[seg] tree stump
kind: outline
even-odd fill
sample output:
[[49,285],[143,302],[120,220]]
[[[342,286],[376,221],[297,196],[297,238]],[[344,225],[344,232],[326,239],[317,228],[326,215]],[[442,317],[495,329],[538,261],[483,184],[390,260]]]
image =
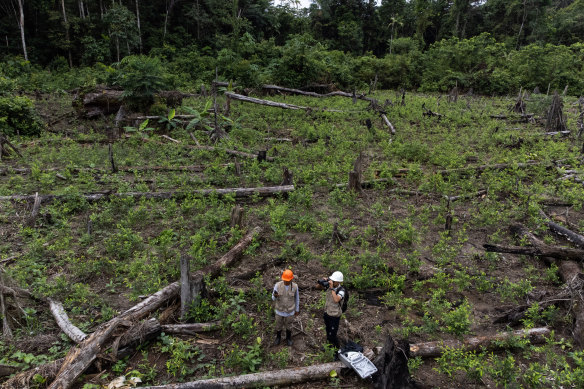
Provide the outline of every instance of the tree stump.
[[267,159],[267,150],[259,150],[257,158],[258,162],[266,161]]
[[379,371],[374,376],[374,387],[377,389],[413,389],[417,387],[412,380],[409,372],[407,363],[409,356],[409,344],[404,341],[396,343],[389,335],[379,356],[373,362]]
[[293,174],[289,170],[287,167],[283,167],[283,180],[281,184],[282,185],[292,185],[293,183]]
[[361,192],[362,188],[361,185],[360,176],[359,172],[354,171],[350,171],[352,172],[349,172],[349,176],[348,189],[352,191]]
[[230,226],[232,227],[236,227],[236,226],[240,228],[243,226],[244,214],[244,210],[238,205],[236,205],[236,206],[232,208],[230,220]]

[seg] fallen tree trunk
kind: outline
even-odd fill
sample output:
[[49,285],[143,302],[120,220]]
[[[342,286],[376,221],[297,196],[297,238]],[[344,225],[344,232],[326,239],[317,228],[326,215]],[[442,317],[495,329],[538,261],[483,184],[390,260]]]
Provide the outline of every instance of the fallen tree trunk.
[[[124,198],[131,197],[137,199],[145,198],[146,199],[181,199],[193,194],[207,196],[216,194],[221,196],[226,195],[233,195],[237,198],[243,198],[258,195],[262,197],[267,197],[294,191],[294,185],[287,185],[283,186],[250,188],[234,188],[194,190],[189,192],[181,192],[177,191],[171,192],[137,192],[115,193],[92,193],[78,196],[85,198],[89,202],[94,202],[107,199],[111,197]],[[14,195],[10,196],[0,196],[0,201],[31,201],[35,199],[35,195]],[[72,197],[68,195],[41,195],[42,202],[48,202],[56,200],[63,200]]]
[[65,389],[70,388],[73,383],[87,368],[97,357],[98,353],[102,351],[106,342],[109,340],[112,334],[122,322],[121,318],[117,317],[102,325],[92,334],[83,341],[79,346],[72,349],[68,352],[60,369],[55,379],[48,388],[51,389]]
[[53,300],[49,298],[48,300],[50,307],[51,312],[53,315],[58,325],[65,334],[72,340],[76,343],[81,343],[88,335],[84,333],[78,328],[71,323],[65,310],[61,303],[57,301]]
[[535,247],[531,246],[527,247],[519,246],[503,246],[491,244],[483,244],[483,248],[488,252],[494,252],[534,256],[555,258],[556,259],[569,259],[577,261],[584,259],[584,250],[545,245],[542,241],[542,244]]
[[325,109],[301,106],[290,104],[283,103],[260,99],[242,95],[237,94],[230,92],[226,92],[225,95],[229,98],[245,102],[251,103],[278,108],[296,110],[314,111],[337,112],[339,113],[344,111],[339,110]]
[[473,351],[482,348],[492,348],[498,342],[510,340],[516,337],[528,337],[532,343],[540,343],[545,341],[545,337],[550,334],[549,328],[544,327],[525,330],[521,330],[493,335],[487,336],[473,337],[462,340],[447,340],[418,343],[410,345],[410,354],[413,358],[419,356],[425,358],[440,356],[445,348],[463,349],[467,351]]
[[[198,145],[196,146],[180,143],[180,146],[183,147],[194,150],[198,150],[215,151],[224,152],[227,154],[253,159],[257,159],[259,155],[255,154],[249,153],[236,150],[224,149],[211,146]],[[162,145],[167,145],[162,142],[153,141],[146,138],[141,139],[146,142],[151,142]],[[266,157],[266,161],[274,161],[274,157]]]
[[[125,167],[119,166],[117,167],[119,171],[137,172],[140,171],[158,171],[179,172],[183,171],[194,172],[201,172],[212,166],[210,165],[184,165],[182,166],[135,166]],[[46,169],[42,169],[41,172],[58,172],[66,170],[76,173],[81,172],[97,172],[95,173],[103,172],[103,173],[112,171],[110,169],[88,168],[50,168]],[[31,174],[31,168],[0,168],[0,175],[17,174]],[[226,164],[214,165],[220,167],[227,167],[233,165],[231,162]]]
[[[119,350],[112,347],[112,357],[117,358],[121,358],[128,355],[133,346],[143,343],[143,340],[156,335],[160,332],[160,324],[157,319],[152,319],[146,322],[137,324],[130,328],[120,339],[118,344]],[[43,377],[48,382],[55,378],[64,362],[65,358],[59,359],[18,374],[1,385],[2,389],[26,388],[30,387],[30,383],[36,375]]]
[[355,97],[357,99],[368,101],[375,100],[367,97],[363,94],[355,94],[355,96],[351,93],[341,91],[337,91],[331,92],[324,94],[320,94],[313,92],[309,92],[296,89],[282,87],[280,86],[265,84],[267,85],[262,85],[262,89],[269,90],[278,91],[300,95],[302,95],[319,98],[336,97],[344,97],[351,98]]
[[208,332],[216,330],[220,328],[220,322],[211,322],[209,323],[180,324],[172,325],[162,325],[161,328],[162,331],[168,334],[193,335],[202,332]]
[[251,103],[267,106],[280,108],[284,109],[299,110],[306,110],[311,109],[307,107],[290,104],[275,102],[246,96],[237,94],[230,92],[226,92],[225,95],[230,98],[236,100]]
[[261,387],[283,385],[288,385],[310,381],[328,379],[332,371],[340,371],[346,367],[342,362],[333,362],[329,363],[304,367],[264,372],[243,375],[230,377],[215,378],[190,382],[146,387],[140,389],[207,389],[230,388],[244,388]]
[[522,225],[517,224],[511,227],[512,231],[518,235],[527,237],[532,245],[531,247],[513,246],[501,246],[489,244],[484,244],[483,246],[486,251],[528,255],[553,258],[561,260],[568,260],[581,261],[584,256],[584,250],[562,247],[548,245],[536,237],[531,233]]
[[[96,358],[99,352],[103,350],[105,344],[110,338],[113,331],[121,324],[135,322],[156,310],[173,298],[178,296],[181,284],[177,281],[165,287],[133,307],[100,326],[98,330],[88,337],[78,346],[70,350],[68,354],[61,364],[55,379],[49,387],[51,389],[65,389],[70,387],[77,378]],[[262,231],[261,227],[255,227],[235,246],[215,263],[206,268],[212,277],[217,276],[223,267],[231,265],[252,241],[254,236]],[[17,387],[28,387],[21,385],[13,385],[20,382],[29,382],[35,373],[29,371],[20,374],[2,385],[2,389],[7,389]],[[48,364],[47,373],[53,372],[56,361]],[[44,365],[36,369],[43,368]]]
[[0,376],[2,376],[2,377],[10,375],[16,373],[19,369],[18,367],[4,364],[0,364]]

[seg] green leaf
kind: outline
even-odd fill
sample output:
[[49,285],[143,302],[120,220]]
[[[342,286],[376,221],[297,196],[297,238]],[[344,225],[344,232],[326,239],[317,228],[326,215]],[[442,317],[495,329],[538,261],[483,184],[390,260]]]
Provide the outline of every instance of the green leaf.
[[171,109],[170,113],[169,111],[168,119],[169,121],[173,119],[175,116],[175,109]]
[[143,131],[148,124],[149,120],[150,119],[147,119],[141,123],[138,130]]

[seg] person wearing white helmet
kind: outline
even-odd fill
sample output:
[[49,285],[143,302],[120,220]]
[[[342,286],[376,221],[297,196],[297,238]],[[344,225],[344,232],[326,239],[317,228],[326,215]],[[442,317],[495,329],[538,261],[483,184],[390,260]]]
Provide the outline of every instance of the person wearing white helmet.
[[324,320],[326,328],[327,340],[330,344],[339,349],[340,345],[337,335],[341,316],[343,312],[342,309],[342,301],[345,296],[345,291],[341,284],[344,280],[343,273],[336,271],[328,278],[319,280],[316,287],[319,289],[324,289],[326,293]]

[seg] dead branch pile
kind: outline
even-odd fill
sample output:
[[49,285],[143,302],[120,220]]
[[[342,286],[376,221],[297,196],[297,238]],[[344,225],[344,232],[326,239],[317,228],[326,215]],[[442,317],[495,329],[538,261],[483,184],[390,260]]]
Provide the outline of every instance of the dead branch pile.
[[[561,277],[565,281],[564,291],[550,300],[559,301],[570,301],[570,309],[573,313],[574,319],[573,333],[574,339],[577,345],[581,345],[584,341],[584,281],[579,263],[584,257],[584,250],[580,249],[568,248],[560,246],[552,246],[545,243],[534,235],[524,226],[516,224],[511,227],[511,232],[520,238],[526,238],[531,244],[531,246],[499,246],[488,244],[483,245],[486,251],[501,252],[537,256],[548,262],[553,258],[558,267],[558,271]],[[570,236],[573,241],[579,241],[584,238],[573,232],[550,221],[547,221],[548,227],[558,234]],[[521,317],[521,310],[511,313],[514,318]],[[555,227],[561,227],[559,230]],[[568,235],[566,231],[570,231]]]
[[[110,347],[115,351],[106,360],[116,360],[117,351],[124,337],[129,338],[128,333],[133,330],[140,338],[146,332],[141,324],[139,331],[134,331],[137,323],[179,295],[180,283],[177,281],[165,287],[116,317],[98,327],[96,331],[90,335],[77,346],[71,349],[65,358],[16,375],[2,385],[2,389],[23,388],[28,387],[34,376],[38,374],[50,381],[54,377],[54,381],[50,384],[49,389],[66,389],[71,387],[76,379],[97,359]],[[222,268],[231,266],[249,245],[257,234],[261,233],[261,227],[256,227],[242,238],[238,244],[216,262],[201,271],[212,278],[217,276]],[[157,323],[153,322],[155,328]]]

